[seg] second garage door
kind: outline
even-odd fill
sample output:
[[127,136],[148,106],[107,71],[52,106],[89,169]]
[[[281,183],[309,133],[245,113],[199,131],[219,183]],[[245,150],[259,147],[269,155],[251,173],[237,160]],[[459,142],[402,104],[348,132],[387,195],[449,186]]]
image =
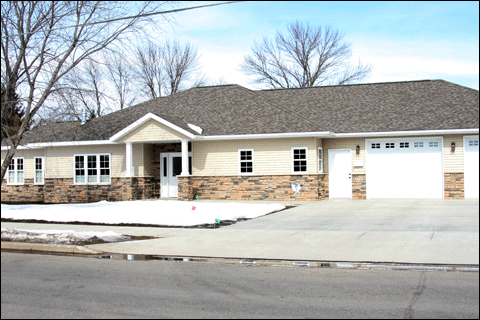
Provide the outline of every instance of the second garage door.
[[366,186],[367,198],[443,198],[443,185],[442,138],[435,138],[381,139],[366,139]]

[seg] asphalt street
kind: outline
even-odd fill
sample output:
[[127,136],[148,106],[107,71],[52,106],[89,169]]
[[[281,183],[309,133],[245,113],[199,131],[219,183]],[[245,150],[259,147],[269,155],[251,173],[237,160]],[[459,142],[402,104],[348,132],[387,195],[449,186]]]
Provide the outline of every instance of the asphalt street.
[[375,270],[348,270],[295,267],[261,267],[257,266],[157,261],[133,261],[61,256],[8,253],[1,252],[1,319],[14,318],[390,318],[454,318],[479,319],[479,283],[478,272],[470,272]]

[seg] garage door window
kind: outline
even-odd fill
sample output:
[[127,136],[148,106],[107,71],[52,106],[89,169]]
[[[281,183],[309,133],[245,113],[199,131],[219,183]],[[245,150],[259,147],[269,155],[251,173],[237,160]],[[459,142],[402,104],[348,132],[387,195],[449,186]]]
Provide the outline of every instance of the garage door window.
[[380,147],[380,143],[372,143],[371,146],[372,149],[380,149],[381,145]]
[[395,143],[386,143],[386,148],[395,148]]
[[424,147],[424,143],[422,142],[414,142],[414,147],[417,148],[422,148]]
[[439,145],[440,144],[436,141],[430,141],[429,143],[429,147],[438,147]]
[[479,145],[479,141],[477,140],[469,140],[469,146],[477,146]]
[[401,142],[400,144],[400,148],[409,148],[409,142]]

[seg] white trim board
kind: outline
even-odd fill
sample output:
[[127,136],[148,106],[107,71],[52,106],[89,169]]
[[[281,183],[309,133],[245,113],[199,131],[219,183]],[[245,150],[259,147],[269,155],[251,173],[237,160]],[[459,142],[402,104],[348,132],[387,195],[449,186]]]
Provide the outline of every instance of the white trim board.
[[[336,133],[327,131],[321,132],[276,133],[268,134],[223,135],[211,136],[196,136],[181,129],[175,126],[179,130],[172,128],[186,135],[194,141],[230,140],[251,139],[267,139],[290,138],[312,137],[323,138],[363,138],[386,137],[402,136],[406,137],[415,136],[442,135],[460,134],[469,135],[475,135],[479,133],[479,129],[461,129],[439,130],[411,131],[370,132],[348,133]],[[24,146],[18,146],[17,149],[39,149],[47,147],[72,146],[104,145],[123,144],[123,143],[113,141],[127,134],[143,123],[139,124],[135,123],[124,129],[112,137],[108,140],[80,141],[46,142],[28,144]],[[2,146],[1,151],[9,150],[9,146]],[[130,128],[128,132],[124,130],[135,124],[137,125]],[[152,118],[142,118],[145,122]],[[155,117],[160,118],[152,114],[150,114]]]

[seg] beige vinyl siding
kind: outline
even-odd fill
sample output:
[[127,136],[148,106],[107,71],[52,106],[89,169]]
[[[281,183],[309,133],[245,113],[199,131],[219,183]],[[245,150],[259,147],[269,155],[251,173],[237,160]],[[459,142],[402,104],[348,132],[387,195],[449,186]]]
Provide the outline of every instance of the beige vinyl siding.
[[[111,161],[110,165],[111,169],[111,177],[124,177],[126,173],[125,162],[126,147],[124,143],[117,145],[105,145],[83,146],[59,147],[49,147],[46,151],[46,165],[45,178],[73,178],[74,172],[74,155],[89,154],[100,154],[107,153],[111,154]],[[134,176],[142,176],[144,171],[143,168],[143,144],[133,144],[133,172]]]
[[[14,158],[19,158],[24,157],[24,179],[34,179],[34,157],[44,157],[44,149],[17,149],[15,153]],[[1,158],[2,166],[4,161],[7,151],[1,151]],[[5,174],[5,181],[7,178]]]
[[222,141],[199,141],[195,142],[193,157],[193,175],[206,176],[239,175],[239,168],[238,149],[254,149],[254,171],[253,175],[276,175],[293,174],[292,163],[292,148],[296,147],[300,148],[304,147],[308,148],[307,160],[308,168],[308,173],[312,174],[317,172],[317,165],[316,148],[318,139],[314,138],[301,138],[297,139],[260,139],[244,140]]
[[[459,135],[448,135],[444,136],[443,143],[444,170],[445,173],[455,173],[464,172],[464,167],[463,158],[464,154],[463,143],[463,136]],[[455,144],[455,151],[453,154],[451,151],[451,144],[453,141]]]
[[153,146],[150,144],[145,144],[143,145],[144,163],[144,167],[143,165],[144,171],[144,176],[152,176],[154,175],[153,168],[153,160],[154,162],[153,155]]
[[[345,138],[343,139],[323,139],[322,143],[323,147],[323,163],[324,173],[328,173],[328,149],[351,149],[352,167],[352,174],[366,174],[365,168],[366,164],[365,157],[365,138]],[[363,161],[363,167],[354,167],[355,161]],[[360,153],[358,156],[356,153],[356,147],[358,144],[360,147]]]
[[[324,172],[328,173],[328,149],[350,149],[352,156],[352,169],[354,174],[364,174],[365,172],[366,161],[365,154],[365,138],[346,138],[344,139],[323,139],[324,151]],[[448,135],[443,137],[443,150],[444,172],[447,173],[452,173],[463,172],[463,136],[459,135]],[[353,164],[355,160],[360,160],[364,161],[364,167],[354,167]],[[454,153],[451,153],[451,143],[455,141],[456,148]],[[357,145],[360,145],[360,156],[356,155],[355,149]],[[386,138],[384,137],[373,137],[367,139],[372,140],[378,138]],[[393,138],[401,138],[400,136],[390,137]]]
[[187,139],[187,137],[168,127],[162,124],[155,120],[151,119],[144,124],[134,130],[117,141],[122,142],[142,142],[165,141],[177,141],[180,139]]

